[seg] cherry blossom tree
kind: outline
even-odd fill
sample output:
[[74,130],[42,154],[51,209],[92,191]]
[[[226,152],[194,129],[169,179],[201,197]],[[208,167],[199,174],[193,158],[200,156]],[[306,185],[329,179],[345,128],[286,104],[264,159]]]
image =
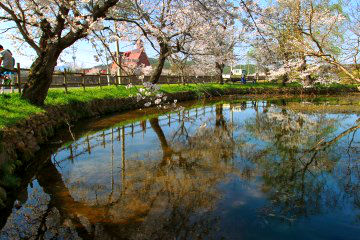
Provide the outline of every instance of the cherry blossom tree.
[[184,85],[185,83],[185,77],[188,76],[192,76],[196,75],[194,71],[194,63],[188,60],[191,59],[191,55],[189,54],[184,54],[178,53],[180,54],[172,54],[169,60],[171,64],[171,72],[176,75],[181,77],[181,81]]
[[[342,63],[341,45],[343,45],[343,36],[345,31],[344,26],[346,18],[342,8],[342,1],[332,2],[328,0],[303,0],[298,2],[298,6],[294,6],[298,9],[299,16],[303,16],[300,19],[300,26],[298,30],[299,34],[290,34],[290,43],[294,50],[307,57],[323,63],[332,65],[349,77],[354,81],[360,82],[360,79],[353,75]],[[286,5],[290,12],[293,8],[292,5]]]
[[222,76],[225,66],[233,63],[236,61],[236,57],[234,53],[235,48],[240,39],[239,37],[238,26],[235,26],[233,19],[229,18],[220,20],[215,19],[207,26],[205,31],[202,32],[198,35],[196,35],[194,43],[196,45],[194,53],[193,52],[195,62],[204,69],[208,69],[209,73],[213,68],[220,84],[225,83]]
[[225,65],[235,61],[234,48],[239,41],[240,31],[240,27],[236,23],[236,22],[242,9],[237,8],[232,1],[194,1],[190,14],[194,19],[196,15],[196,26],[189,27],[187,34],[190,40],[183,43],[182,50],[175,57],[177,62],[185,62],[189,59],[195,63],[198,70],[201,69],[201,73],[212,74],[217,74],[219,77],[219,82],[223,83],[222,75]]
[[355,1],[356,2],[350,2],[349,6],[346,8],[347,10],[348,21],[346,23],[347,33],[344,37],[344,40],[347,44],[342,45],[342,50],[345,54],[344,61],[348,62],[353,64],[355,72],[354,75],[359,77],[360,69],[360,64],[359,60],[360,56],[360,3]]
[[58,59],[61,53],[67,48],[71,46],[77,41],[86,37],[94,31],[102,29],[104,26],[103,22],[106,17],[110,16],[119,0],[61,0],[57,1],[43,0],[34,0],[30,1],[24,0],[4,0],[0,2],[0,21],[9,25],[9,33],[11,38],[17,41],[21,44],[26,44],[32,48],[36,53],[36,58],[31,67],[28,81],[24,89],[22,97],[34,104],[42,105],[45,99],[52,80],[52,75]]
[[323,65],[330,65],[346,75],[354,81],[360,81],[349,69],[344,66],[343,55],[341,51],[341,47],[344,43],[345,24],[346,20],[341,1],[315,0],[298,0],[294,1],[286,0],[278,0],[268,6],[261,11],[255,21],[257,28],[257,37],[261,40],[255,49],[259,50],[258,55],[264,50],[272,52],[268,56],[275,56],[274,60],[267,62],[274,74],[285,75],[293,74],[294,78],[305,80],[304,82],[313,83],[315,79],[311,79],[313,72],[316,76]]
[[146,39],[153,49],[159,54],[158,59],[158,63],[151,75],[150,82],[157,83],[159,79],[166,60],[171,54],[182,51],[182,46],[188,41],[190,41],[189,31],[193,28],[197,27],[197,18],[192,15],[197,13],[193,10],[194,6],[194,1],[173,0],[159,1],[161,0],[140,0],[132,1],[125,1],[127,4],[127,11],[128,13],[125,19],[121,11],[111,19],[121,23],[117,26],[117,30],[120,34],[118,38],[129,41],[135,41],[141,38]]
[[[74,44],[78,40],[86,38],[95,43],[94,39],[104,45],[107,50],[111,53],[110,44],[117,40],[130,40],[147,39],[151,46],[159,53],[158,64],[152,73],[150,80],[153,84],[158,82],[166,59],[173,54],[179,53],[190,54],[184,51],[194,50],[184,46],[194,41],[194,37],[202,36],[204,40],[206,35],[211,33],[211,26],[216,31],[208,37],[221,39],[214,33],[223,34],[230,31],[226,28],[220,29],[224,26],[224,15],[232,15],[228,7],[233,5],[231,1],[215,0],[192,0],[188,1],[182,0],[151,1],[147,0],[74,0],[68,1],[62,0],[58,1],[40,0],[29,1],[25,0],[5,0],[0,3],[1,16],[0,21],[7,24],[9,36],[20,44],[29,46],[36,52],[36,58],[32,64],[28,82],[25,86],[22,97],[39,106],[43,104],[52,80],[52,74],[62,52]],[[232,46],[228,47],[220,43],[214,56],[227,55]],[[225,64],[213,57],[219,69]],[[111,56],[116,60],[119,56]],[[215,24],[217,20],[220,24]],[[223,53],[221,49],[226,49]]]
[[[139,0],[135,1],[128,1],[128,6],[126,19],[122,18],[121,11],[119,17],[114,17],[113,20],[122,22],[123,24],[118,25],[118,32],[122,34],[116,37],[125,40],[134,41],[140,38],[146,39],[149,43],[158,53],[158,63],[153,72],[150,79],[151,83],[157,83],[160,77],[165,61],[173,55],[179,60],[178,56],[188,56],[198,54],[210,56],[228,55],[229,49],[233,49],[233,44],[229,43],[230,47],[219,41],[224,39],[230,31],[224,23],[224,21],[230,22],[231,8],[233,4],[229,1],[192,0],[188,1],[180,0],[153,1],[147,0]],[[208,43],[210,39],[213,46],[209,43],[205,54],[204,43]],[[222,60],[218,60],[218,66],[223,66]],[[213,48],[213,54],[209,53],[209,48]],[[212,65],[216,59],[211,57]],[[217,47],[215,55],[214,44]]]

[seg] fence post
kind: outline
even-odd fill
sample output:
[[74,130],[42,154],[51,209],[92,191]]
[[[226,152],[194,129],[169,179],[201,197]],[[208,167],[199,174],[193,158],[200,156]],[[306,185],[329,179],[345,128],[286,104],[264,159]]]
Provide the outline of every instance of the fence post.
[[83,70],[82,75],[82,82],[83,90],[86,91],[85,88],[85,70]]
[[[117,67],[117,73],[116,71],[117,80],[117,84],[120,85],[121,85],[122,79],[121,81],[121,76],[122,70],[121,72],[121,67],[118,65]],[[119,55],[118,57],[117,55],[118,59],[116,60],[118,60],[118,64],[121,63],[120,62],[119,58],[120,59]]]
[[21,95],[21,70],[20,63],[17,63],[17,83],[18,91]]
[[64,80],[64,85],[63,83],[65,90],[66,95],[68,93],[67,84],[67,79],[66,72],[68,71],[64,70],[63,76]]
[[10,75],[10,81],[9,86],[11,89],[11,93],[14,93],[14,86],[13,82],[12,75]]
[[117,88],[118,85],[117,76],[117,71],[114,76],[113,74],[114,78],[114,84]]
[[108,66],[107,68],[107,78],[108,86],[112,85],[110,83],[110,72]]
[[100,88],[102,88],[101,83],[101,71],[99,71],[98,84]]

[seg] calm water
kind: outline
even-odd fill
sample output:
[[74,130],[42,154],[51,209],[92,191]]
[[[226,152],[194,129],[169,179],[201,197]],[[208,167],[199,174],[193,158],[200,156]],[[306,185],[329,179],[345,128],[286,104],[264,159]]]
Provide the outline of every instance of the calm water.
[[66,128],[37,156],[36,163],[25,171],[23,189],[14,196],[16,206],[1,214],[0,239],[218,239],[360,239],[360,135],[357,111],[359,103],[343,105],[323,102],[316,104],[305,102],[279,101],[275,103],[263,101],[230,101],[226,103],[197,103],[197,107],[188,105],[178,112],[155,115],[160,110],[141,110],[80,123],[72,128],[73,142]]

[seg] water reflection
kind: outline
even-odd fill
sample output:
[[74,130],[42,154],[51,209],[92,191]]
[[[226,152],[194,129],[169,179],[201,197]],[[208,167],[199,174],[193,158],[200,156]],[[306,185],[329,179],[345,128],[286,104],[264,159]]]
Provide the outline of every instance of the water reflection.
[[[116,126],[99,131],[98,126],[103,126],[104,118],[89,124],[96,127],[74,135],[81,137],[46,156],[44,162],[34,175],[25,193],[22,208],[13,210],[1,232],[0,239],[192,239],[232,239],[293,237],[298,238],[316,238],[331,236],[351,239],[351,233],[360,233],[358,222],[359,218],[359,142],[357,116],[349,114],[311,113],[306,114],[290,109],[284,101],[277,104],[260,101],[243,101],[235,103],[209,105],[199,108],[190,108],[183,111]],[[315,226],[319,229],[309,233],[303,231]],[[324,231],[323,221],[331,228]]]

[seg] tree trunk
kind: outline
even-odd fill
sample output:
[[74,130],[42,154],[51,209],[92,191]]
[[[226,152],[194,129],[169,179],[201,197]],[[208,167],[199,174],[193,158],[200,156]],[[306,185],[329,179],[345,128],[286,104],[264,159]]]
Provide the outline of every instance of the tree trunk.
[[158,60],[158,64],[155,69],[150,78],[150,82],[154,84],[158,83],[159,80],[164,66],[166,60],[169,53],[169,49],[167,45],[164,43],[160,43],[160,54]]
[[168,144],[164,133],[160,125],[159,126],[159,122],[158,118],[151,118],[150,121],[151,126],[156,134],[160,142],[163,153],[163,157],[162,161],[160,165],[162,166],[166,166],[167,165],[171,162],[171,157],[172,159],[173,152],[171,148]]
[[337,66],[337,68],[350,78],[352,81],[360,83],[358,82],[360,82],[360,78],[356,77],[355,76],[355,75],[350,72],[351,70],[350,71],[346,69],[343,65],[337,62],[332,63],[336,66]]
[[23,91],[22,98],[27,100],[31,103],[37,105],[43,105],[52,81],[52,76],[59,56],[61,52],[56,49],[51,48],[43,53],[35,60],[30,69],[30,73],[28,77],[28,81],[25,86]]
[[287,73],[283,75],[282,78],[282,85],[285,86],[289,79],[288,73]]
[[[307,64],[305,56],[302,56],[302,63],[300,67],[300,71],[302,72],[306,71],[307,67]],[[314,80],[310,75],[310,74],[306,76],[304,84],[306,86],[311,86],[313,84],[313,80]]]
[[216,120],[215,124],[216,128],[220,128],[219,127],[225,128],[226,124],[223,113],[223,106],[222,104],[218,104],[217,106],[216,104]]
[[224,84],[223,74],[224,66],[225,68],[224,64],[219,64],[221,63],[216,62],[216,67],[218,71],[218,80],[220,84]]

